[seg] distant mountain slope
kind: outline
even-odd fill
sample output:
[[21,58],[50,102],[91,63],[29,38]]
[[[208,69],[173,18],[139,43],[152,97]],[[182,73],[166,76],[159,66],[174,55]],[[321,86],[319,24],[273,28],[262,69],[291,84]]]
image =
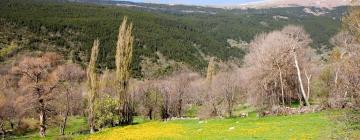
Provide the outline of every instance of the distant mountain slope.
[[346,6],[351,4],[351,0],[262,0],[264,1],[257,2],[234,5],[223,5],[224,7],[233,8],[265,8],[284,7],[294,7],[301,6],[310,7],[329,8],[337,7],[342,6]]
[[[90,48],[94,39],[99,38],[101,42],[101,49],[99,59],[99,68],[114,68],[114,51],[119,24],[125,15],[134,23],[135,45],[135,53],[133,69],[134,75],[141,77],[141,61],[145,58],[151,58],[154,62],[159,58],[158,51],[162,54],[164,58],[182,63],[197,71],[205,71],[208,56],[214,56],[222,60],[241,59],[246,52],[241,48],[229,46],[228,39],[250,42],[257,33],[268,32],[292,24],[304,26],[305,30],[310,33],[313,40],[312,47],[320,51],[324,48],[330,48],[328,40],[340,30],[340,17],[346,12],[346,7],[339,7],[332,9],[308,8],[313,11],[320,11],[325,13],[317,16],[304,11],[304,7],[263,9],[250,9],[246,10],[236,9],[231,10],[193,6],[152,4],[102,1],[101,3],[77,3],[61,0],[52,1],[42,0],[0,0],[0,22],[6,24],[11,23],[13,28],[22,28],[38,37],[27,39],[25,46],[32,46],[23,48],[34,50],[41,49],[48,50],[43,42],[50,45],[52,49],[57,49],[75,61],[81,63],[87,63]],[[1,43],[7,45],[12,39],[27,37],[19,34],[5,37],[6,42]],[[130,7],[123,4],[137,5]],[[206,11],[204,12],[190,12],[192,11]]]
[[323,7],[336,7],[341,6],[350,5],[351,1],[352,0],[271,0],[270,4],[277,5],[275,4],[284,5],[293,5],[306,6]]

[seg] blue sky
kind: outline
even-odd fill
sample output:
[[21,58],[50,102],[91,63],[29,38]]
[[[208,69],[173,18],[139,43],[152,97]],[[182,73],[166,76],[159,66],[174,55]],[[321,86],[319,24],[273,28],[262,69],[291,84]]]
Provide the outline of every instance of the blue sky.
[[140,2],[155,3],[172,4],[178,4],[195,5],[219,5],[240,4],[249,2],[253,2],[260,1],[262,0],[128,0],[126,1]]

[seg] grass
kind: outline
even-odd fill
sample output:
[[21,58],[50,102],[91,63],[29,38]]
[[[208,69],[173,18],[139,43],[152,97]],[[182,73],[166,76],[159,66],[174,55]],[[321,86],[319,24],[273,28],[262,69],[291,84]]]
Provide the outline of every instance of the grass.
[[165,122],[156,121],[148,122],[136,125],[106,129],[95,134],[86,136],[79,137],[76,139],[105,140],[129,139],[140,140],[144,139],[177,140],[192,140],[197,139],[201,140],[234,139],[282,139],[286,140],[291,139],[297,140],[298,139],[329,139],[337,137],[332,133],[340,129],[326,116],[337,114],[339,112],[323,112],[318,113],[290,116],[286,116],[257,118],[254,114],[247,118],[215,119],[203,121],[195,120],[180,120]]
[[[48,129],[46,139],[77,139],[82,140],[86,139],[93,140],[145,140],[219,140],[217,139],[235,140],[239,139],[246,140],[260,139],[261,140],[275,139],[280,140],[327,139],[340,139],[344,137],[345,130],[343,125],[339,124],[339,121],[334,121],[335,116],[343,115],[344,111],[323,111],[323,112],[299,115],[287,116],[273,116],[258,118],[255,113],[250,113],[248,118],[211,119],[207,120],[177,120],[164,122],[158,121],[148,121],[139,117],[135,118],[137,124],[128,126],[120,127],[108,128],[91,135],[78,133],[87,129],[86,119],[78,117],[72,117],[69,122],[69,126],[66,130],[67,136],[63,137],[58,136],[59,132],[59,128],[52,128]],[[17,137],[20,139],[40,139],[36,132],[23,137]],[[355,140],[360,133],[359,131],[353,131],[351,134]]]
[[81,134],[80,133],[87,130],[87,123],[85,118],[81,117],[70,117],[66,127],[65,132],[66,136],[60,136],[60,131],[59,127],[51,127],[47,129],[45,138],[41,138],[38,133],[38,131],[34,132],[32,132],[24,136],[11,137],[14,139],[18,139],[22,140],[23,139],[25,140],[30,139],[34,140],[39,139],[47,140],[58,139],[72,139],[72,138],[77,136]]

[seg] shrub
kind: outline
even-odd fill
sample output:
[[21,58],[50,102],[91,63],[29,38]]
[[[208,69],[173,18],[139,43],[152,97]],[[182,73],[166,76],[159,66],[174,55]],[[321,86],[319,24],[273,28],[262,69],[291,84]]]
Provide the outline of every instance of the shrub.
[[117,119],[118,121],[118,112],[117,108],[118,104],[117,105],[117,100],[109,96],[105,96],[102,100],[97,100],[95,103],[95,124],[97,128],[103,128],[111,126],[114,126],[116,122]]

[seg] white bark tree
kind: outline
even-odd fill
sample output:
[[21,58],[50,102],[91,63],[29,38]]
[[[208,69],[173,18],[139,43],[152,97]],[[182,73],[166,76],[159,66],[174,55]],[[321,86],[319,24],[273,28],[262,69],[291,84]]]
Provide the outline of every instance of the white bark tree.
[[[257,101],[263,105],[266,104],[271,106],[280,104],[285,105],[285,100],[288,100],[294,97],[298,91],[297,89],[300,89],[300,99],[304,100],[306,105],[310,105],[307,91],[310,91],[310,81],[308,79],[308,89],[306,92],[303,79],[306,64],[311,62],[311,55],[305,55],[312,51],[308,46],[311,40],[308,34],[301,27],[289,25],[285,27],[280,31],[275,31],[265,34],[258,35],[250,45],[250,53],[246,56],[245,61],[248,71],[250,71],[250,85],[258,87],[255,89],[249,89],[250,92],[254,92],[258,97]],[[296,75],[297,79],[293,79],[294,75]],[[310,80],[310,78],[310,73],[307,73]]]

